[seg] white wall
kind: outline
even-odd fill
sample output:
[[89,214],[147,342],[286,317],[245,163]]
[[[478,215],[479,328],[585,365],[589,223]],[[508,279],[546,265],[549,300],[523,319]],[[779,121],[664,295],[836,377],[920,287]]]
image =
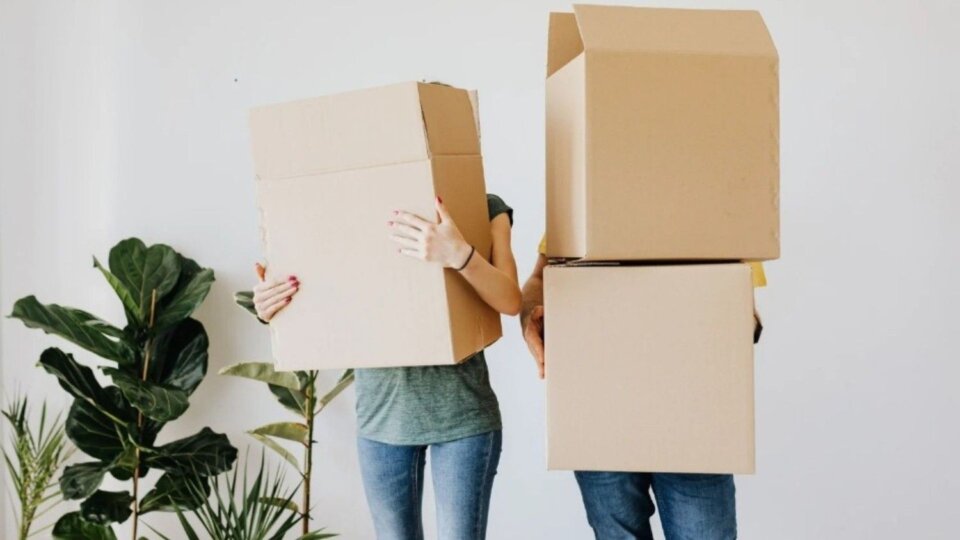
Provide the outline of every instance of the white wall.
[[[230,362],[269,358],[267,333],[231,304],[232,291],[250,286],[258,245],[245,112],[252,105],[404,80],[437,79],[480,90],[488,187],[516,207],[515,247],[522,273],[530,271],[543,222],[543,84],[547,12],[568,7],[563,1],[428,2],[424,1],[166,2],[0,0],[0,308],[7,315],[15,299],[27,294],[88,309],[115,320],[122,314],[89,261],[127,235],[170,244],[216,270],[218,280],[200,315],[212,337],[211,373]],[[808,0],[803,2],[729,0],[659,5],[759,8],[763,13],[781,52],[783,260],[767,265],[771,286],[758,295],[768,328],[757,355],[758,475],[737,479],[742,538],[954,538],[960,478],[960,410],[957,302],[960,144],[959,4],[943,1]],[[488,354],[505,418],[505,446],[491,514],[490,537],[497,539],[581,539],[589,536],[572,474],[544,472],[543,393],[514,321],[509,320],[505,337]],[[324,413],[318,434],[317,521],[350,538],[372,538],[356,465],[352,392]],[[256,383],[210,376],[193,398],[190,412],[161,436],[171,439],[210,424],[242,447],[250,443],[241,431],[285,415]],[[4,401],[16,388],[64,405],[64,392],[33,366],[41,349],[55,341],[5,318],[0,322]],[[151,516],[147,521],[175,533],[173,520]],[[3,531],[13,530],[7,504]]]

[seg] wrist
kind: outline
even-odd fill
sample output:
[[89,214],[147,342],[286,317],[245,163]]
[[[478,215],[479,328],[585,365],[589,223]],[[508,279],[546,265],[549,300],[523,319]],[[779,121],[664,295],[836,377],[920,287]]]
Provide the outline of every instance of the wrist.
[[449,260],[447,266],[453,269],[457,269],[461,270],[466,267],[467,264],[472,257],[472,253],[475,248],[465,241],[460,241],[458,246],[454,251],[451,262]]

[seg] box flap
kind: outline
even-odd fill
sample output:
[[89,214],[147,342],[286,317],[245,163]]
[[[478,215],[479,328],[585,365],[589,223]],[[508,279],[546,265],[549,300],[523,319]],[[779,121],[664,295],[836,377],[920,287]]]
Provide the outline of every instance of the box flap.
[[763,56],[777,57],[777,52],[760,14],[755,11],[645,8],[590,5],[577,4],[574,8],[581,38],[587,50],[616,51],[636,51]]
[[582,52],[584,47],[581,38],[576,16],[572,13],[551,12],[549,18],[547,65],[547,78],[568,63]]
[[428,144],[431,155],[479,155],[478,122],[475,121],[475,112],[468,91],[441,84],[419,83],[420,106]]
[[284,178],[423,160],[434,154],[480,154],[471,103],[465,90],[424,83],[410,82],[254,108],[250,113],[251,141],[257,178]]

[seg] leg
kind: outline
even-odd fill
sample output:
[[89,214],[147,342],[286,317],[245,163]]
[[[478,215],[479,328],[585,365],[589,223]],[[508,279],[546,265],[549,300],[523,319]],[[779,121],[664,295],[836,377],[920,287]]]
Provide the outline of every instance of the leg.
[[649,520],[654,512],[654,505],[649,494],[650,475],[645,473],[576,471],[575,475],[580,489],[589,522],[597,540],[653,540]]
[[423,540],[421,511],[423,480],[426,446],[397,446],[358,438],[358,454],[364,489],[378,540]]
[[431,445],[430,456],[437,511],[439,540],[482,540],[485,536],[492,487],[501,451],[502,434],[500,430],[449,442]]
[[704,474],[654,474],[652,481],[653,490],[659,507],[662,526],[667,540],[731,540],[737,538],[734,479],[732,475]]

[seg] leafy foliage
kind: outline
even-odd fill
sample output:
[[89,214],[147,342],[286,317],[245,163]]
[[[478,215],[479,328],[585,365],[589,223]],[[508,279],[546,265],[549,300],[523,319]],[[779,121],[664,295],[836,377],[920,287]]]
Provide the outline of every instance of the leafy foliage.
[[[189,540],[209,539],[214,540],[280,540],[304,518],[293,499],[297,491],[284,489],[284,475],[279,469],[271,473],[267,468],[262,454],[259,469],[251,482],[245,468],[241,478],[238,466],[233,472],[212,478],[212,496],[205,495],[206,486],[193,477],[184,484],[195,498],[205,501],[191,511],[193,519],[181,508],[177,511],[184,536]],[[319,540],[336,536],[322,531],[316,531],[300,537],[300,540]],[[155,530],[160,537],[166,540],[171,539]]]
[[[302,496],[301,513],[302,539],[324,538],[324,532],[309,533],[310,494],[312,475],[313,430],[316,417],[327,405],[354,381],[353,369],[343,372],[337,383],[318,399],[316,383],[319,371],[309,371],[277,372],[271,362],[243,362],[221,369],[220,374],[245,378],[265,383],[283,407],[298,416],[299,422],[275,422],[251,430],[247,433],[296,468],[303,481],[301,485]],[[256,310],[253,300],[253,293],[248,290],[235,293],[236,304],[256,317]],[[293,453],[283,445],[291,442],[301,446],[304,456],[302,467]],[[310,534],[320,534],[316,538]]]
[[[17,300],[10,315],[28,326],[62,338],[113,364],[99,367],[113,385],[103,386],[90,367],[80,364],[73,356],[55,347],[44,351],[38,365],[57,378],[62,388],[74,398],[63,430],[78,449],[95,460],[66,467],[59,481],[65,499],[84,499],[78,511],[63,516],[51,532],[55,538],[114,538],[110,525],[134,517],[134,532],[139,514],[200,503],[185,495],[182,486],[186,472],[204,479],[228,471],[236,459],[237,452],[226,437],[205,427],[196,434],[157,447],[154,440],[166,424],[182,415],[189,406],[189,398],[206,375],[208,339],[202,324],[190,317],[205,299],[214,281],[214,273],[162,243],[148,246],[136,238],[125,239],[111,249],[106,268],[95,257],[93,262],[122,304],[127,321],[122,329],[84,311],[55,304],[42,304],[34,295]],[[152,468],[164,471],[155,489],[138,501],[138,480]],[[133,491],[110,492],[98,489],[107,473],[121,480],[133,480]]]
[[34,522],[62,499],[52,478],[73,451],[67,447],[63,424],[59,416],[48,420],[46,404],[42,405],[39,423],[35,428],[30,425],[29,399],[25,397],[18,397],[1,413],[10,422],[12,430],[8,447],[1,449],[14,490],[13,494],[19,506],[19,513],[16,518],[18,539],[23,540],[39,530],[34,530]]

